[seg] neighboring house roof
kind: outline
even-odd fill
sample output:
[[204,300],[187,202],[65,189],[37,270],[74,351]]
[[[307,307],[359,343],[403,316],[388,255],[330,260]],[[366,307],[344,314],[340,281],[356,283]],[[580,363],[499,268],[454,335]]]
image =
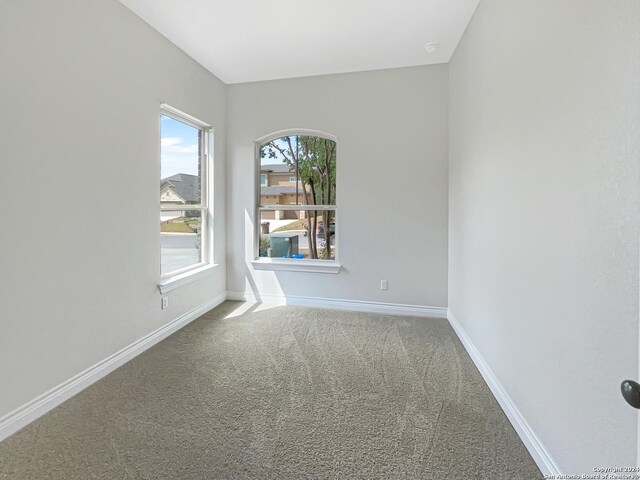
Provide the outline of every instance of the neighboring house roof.
[[286,173],[288,173],[292,172],[293,167],[290,167],[289,165],[282,163],[278,164],[274,164],[262,165],[261,168],[261,172]]
[[[296,192],[296,186],[261,186],[261,195],[274,195],[295,194]],[[304,193],[301,187],[299,187],[298,191],[300,195],[304,194]]]
[[197,176],[180,173],[161,180],[161,189],[166,187],[172,190],[183,199],[187,202],[200,202],[200,190],[199,179]]

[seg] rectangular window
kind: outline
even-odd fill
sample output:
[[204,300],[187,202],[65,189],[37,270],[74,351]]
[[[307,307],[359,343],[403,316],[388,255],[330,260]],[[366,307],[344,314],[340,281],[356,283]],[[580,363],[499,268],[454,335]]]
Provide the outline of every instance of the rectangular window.
[[210,180],[212,171],[212,128],[207,124],[173,108],[163,104],[160,117],[161,141],[160,219],[160,265],[161,277],[165,278],[184,273],[211,263],[212,259],[212,214],[210,202],[212,197],[212,185]]
[[260,183],[261,185],[265,185],[266,183],[266,175],[261,175],[260,178]]
[[336,140],[318,136],[293,134],[268,140],[257,145],[256,152],[259,172],[270,172],[274,174],[287,175],[294,185],[286,184],[267,186],[260,182],[257,208],[259,223],[256,258],[266,258],[289,259],[296,262],[303,260],[322,260],[335,261],[337,257],[336,232],[337,205],[336,200]]

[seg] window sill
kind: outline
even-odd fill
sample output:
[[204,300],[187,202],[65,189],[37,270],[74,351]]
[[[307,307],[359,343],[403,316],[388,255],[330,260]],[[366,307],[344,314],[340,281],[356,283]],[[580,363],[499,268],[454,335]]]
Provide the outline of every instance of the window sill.
[[258,270],[283,271],[287,271],[306,272],[317,273],[338,274],[341,268],[339,263],[331,261],[295,260],[285,260],[260,258],[262,259],[250,261],[255,269]]
[[208,264],[201,267],[176,275],[163,279],[159,282],[158,287],[161,293],[166,293],[193,282],[211,274],[218,265],[216,264]]

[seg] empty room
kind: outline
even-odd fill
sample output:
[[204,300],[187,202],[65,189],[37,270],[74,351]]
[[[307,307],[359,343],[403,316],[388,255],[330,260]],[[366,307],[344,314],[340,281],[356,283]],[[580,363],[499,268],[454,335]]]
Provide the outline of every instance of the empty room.
[[0,200],[5,207],[0,237],[0,479],[395,479],[435,480],[640,479],[640,0],[0,0]]

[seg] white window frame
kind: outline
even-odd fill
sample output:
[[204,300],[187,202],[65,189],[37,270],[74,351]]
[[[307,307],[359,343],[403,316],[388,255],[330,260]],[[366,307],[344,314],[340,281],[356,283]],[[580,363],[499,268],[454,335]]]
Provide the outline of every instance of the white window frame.
[[[332,140],[336,145],[336,171],[339,167],[338,156],[338,138],[331,134],[321,131],[306,129],[287,129],[266,135],[254,141],[254,154],[255,164],[254,181],[256,186],[255,191],[254,233],[253,258],[249,260],[256,270],[276,270],[305,272],[338,274],[341,268],[339,260],[339,226],[338,222],[339,198],[339,182],[336,182],[336,205],[282,205],[264,206],[260,205],[261,193],[260,175],[261,169],[260,147],[270,141],[278,138],[295,135],[317,137]],[[260,211],[274,211],[276,210],[331,210],[335,212],[334,222],[335,226],[334,241],[335,255],[333,260],[309,259],[287,259],[259,257],[259,244],[261,228],[260,223]],[[337,171],[335,177],[340,178]]]
[[160,211],[199,211],[201,220],[201,262],[187,267],[160,275],[159,288],[162,294],[210,274],[214,266],[213,262],[213,174],[214,130],[211,125],[167,104],[161,103],[160,114],[188,125],[201,131],[200,140],[200,186],[201,196],[200,203],[191,205],[160,204]]

